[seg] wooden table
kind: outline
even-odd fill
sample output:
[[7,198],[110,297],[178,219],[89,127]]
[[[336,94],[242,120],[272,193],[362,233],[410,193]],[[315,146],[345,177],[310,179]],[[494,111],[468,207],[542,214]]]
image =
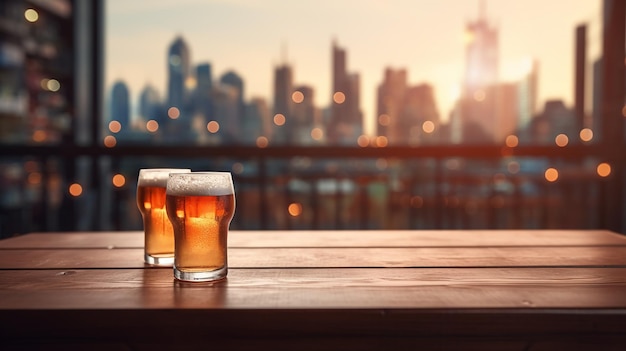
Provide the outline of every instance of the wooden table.
[[449,349],[458,350],[495,350],[626,349],[626,237],[606,231],[510,230],[494,231],[231,231],[229,238],[229,278],[217,283],[182,283],[174,281],[171,268],[153,267],[143,264],[143,235],[138,232],[60,233],[31,234],[0,241],[0,349],[93,350],[162,350],[177,349],[220,350],[227,349],[320,350],[324,349],[383,350]]

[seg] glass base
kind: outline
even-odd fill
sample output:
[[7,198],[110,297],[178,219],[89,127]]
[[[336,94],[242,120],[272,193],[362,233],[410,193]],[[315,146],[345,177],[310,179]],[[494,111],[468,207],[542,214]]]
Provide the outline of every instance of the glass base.
[[149,264],[154,265],[168,266],[172,266],[174,263],[174,255],[168,256],[152,256],[148,254],[144,254],[144,261]]
[[174,265],[174,277],[179,280],[183,281],[192,282],[203,282],[219,280],[225,278],[227,275],[228,270],[227,265],[219,269],[210,271],[182,271],[178,269]]

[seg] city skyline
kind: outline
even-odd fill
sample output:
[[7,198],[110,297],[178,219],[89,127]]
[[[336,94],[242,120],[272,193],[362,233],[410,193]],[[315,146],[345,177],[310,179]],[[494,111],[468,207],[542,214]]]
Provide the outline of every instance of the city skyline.
[[[255,97],[262,97],[270,103],[273,97],[273,70],[286,59],[281,47],[287,47],[286,62],[294,68],[294,85],[307,85],[315,88],[315,105],[321,108],[330,106],[332,80],[331,73],[331,46],[335,39],[347,52],[347,60],[349,68],[361,76],[361,108],[364,113],[366,134],[375,134],[373,125],[377,86],[383,81],[385,68],[407,69],[410,84],[432,84],[441,120],[446,122],[452,105],[458,96],[464,70],[465,44],[461,39],[466,24],[479,16],[479,1],[464,2],[459,11],[465,8],[467,13],[455,24],[458,14],[451,15],[438,27],[428,29],[437,30],[439,41],[430,40],[431,46],[415,46],[422,52],[417,61],[424,65],[406,64],[414,57],[394,42],[405,43],[412,37],[419,43],[419,37],[407,32],[399,39],[391,36],[389,23],[380,29],[380,38],[370,38],[370,54],[360,54],[363,38],[354,37],[354,31],[345,30],[326,38],[323,30],[303,36],[302,42],[292,44],[293,40],[275,35],[273,40],[257,40],[256,44],[238,48],[244,55],[234,55],[235,59],[228,60],[229,54],[224,48],[241,42],[241,37],[255,35],[242,33],[242,29],[236,25],[243,15],[254,13],[262,15],[279,5],[281,1],[271,1],[261,8],[243,0],[226,4],[218,1],[208,3],[216,9],[230,9],[233,20],[231,30],[223,30],[215,37],[205,35],[205,41],[213,42],[214,53],[203,56],[207,49],[207,45],[196,45],[197,35],[204,30],[192,31],[193,21],[186,21],[187,31],[173,31],[165,36],[169,22],[153,33],[145,34],[154,28],[148,19],[171,7],[167,1],[156,1],[131,29],[123,22],[132,19],[133,11],[141,8],[116,1],[108,1],[107,32],[106,86],[108,90],[116,80],[123,79],[129,86],[133,106],[137,105],[140,92],[148,82],[157,89],[161,98],[166,97],[166,47],[180,34],[189,42],[192,66],[207,61],[213,66],[214,78],[232,69],[245,79],[247,101]],[[548,99],[561,99],[571,106],[573,91],[573,41],[575,25],[584,22],[591,24],[589,61],[593,60],[599,45],[594,29],[597,25],[592,17],[600,8],[599,2],[588,2],[577,12],[589,14],[578,20],[571,10],[577,6],[573,2],[560,3],[563,14],[549,13],[550,5],[544,6],[545,16],[554,20],[568,18],[563,25],[550,28],[540,37],[511,42],[516,25],[498,10],[502,2],[486,2],[486,17],[495,24],[500,32],[500,81],[515,80],[515,70],[531,56],[539,62],[539,107]],[[540,54],[523,55],[515,53],[530,52],[529,40],[539,41],[554,37],[555,33],[561,33],[551,46],[555,53],[544,56]],[[353,8],[354,16],[377,7],[381,12],[378,21],[385,22],[384,9],[391,11],[396,2],[391,5],[366,1]],[[435,53],[449,58],[432,67],[425,64]],[[311,16],[312,20],[331,5],[322,1]],[[416,5],[436,11],[438,2],[422,1]],[[387,46],[377,51],[375,46],[384,35],[389,36]],[[551,69],[550,61],[544,58],[555,58],[560,61],[559,70]],[[149,46],[139,44],[143,35],[153,38]],[[314,62],[317,56],[316,68],[306,69],[311,64],[302,58],[309,58]],[[304,4],[294,5],[283,13],[293,13]],[[329,23],[327,33],[341,21],[337,19]],[[121,49],[130,42],[135,42],[135,49]],[[188,0],[181,5],[203,6]],[[119,39],[120,33],[125,27],[126,39]],[[456,51],[457,55],[445,56],[448,50]],[[339,1],[336,6],[345,7],[348,3]],[[143,62],[144,70],[135,67],[139,62]],[[121,55],[125,59],[122,65],[116,57]],[[449,5],[460,3],[456,1],[445,1]],[[363,62],[375,68],[364,68]],[[301,28],[290,32],[303,33]],[[408,16],[400,17],[398,22],[402,22]],[[311,26],[308,30],[313,32],[317,27]],[[511,46],[519,46],[518,50],[511,50]],[[342,22],[355,19],[349,16]],[[559,71],[564,77],[557,80]],[[241,62],[240,56],[245,56],[245,62]],[[428,27],[428,23],[423,22],[422,27]],[[231,66],[223,63],[230,60]],[[160,55],[150,53],[156,50]],[[144,54],[136,54],[137,49]],[[294,21],[286,16],[285,20]]]

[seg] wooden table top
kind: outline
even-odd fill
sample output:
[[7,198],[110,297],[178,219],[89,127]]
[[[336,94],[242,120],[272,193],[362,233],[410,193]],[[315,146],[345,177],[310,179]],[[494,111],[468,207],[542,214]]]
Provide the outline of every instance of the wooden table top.
[[229,235],[229,278],[215,283],[182,283],[174,280],[171,268],[144,265],[142,232],[101,232],[35,233],[0,241],[0,349],[46,348],[81,349],[87,345],[117,350],[166,350],[174,343],[177,349],[206,349],[208,340],[219,349],[351,349],[355,350],[435,348],[454,349],[463,342],[463,349],[492,350],[547,350],[601,344],[606,350],[626,346],[626,236],[602,230],[418,230],[371,231],[232,231]]

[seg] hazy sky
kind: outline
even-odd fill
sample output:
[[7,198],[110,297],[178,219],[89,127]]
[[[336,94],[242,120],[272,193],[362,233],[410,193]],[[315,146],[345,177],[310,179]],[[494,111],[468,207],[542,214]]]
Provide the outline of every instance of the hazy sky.
[[[465,68],[464,31],[466,23],[479,17],[480,0],[156,0],[106,0],[106,92],[117,79],[123,79],[129,86],[134,105],[142,88],[149,82],[165,97],[167,73],[166,56],[170,44],[179,34],[186,40],[190,48],[192,66],[204,62],[212,63],[214,81],[230,69],[244,78],[246,100],[258,96],[273,101],[273,68],[283,62],[283,47],[287,53],[287,62],[294,67],[294,85],[309,85],[315,88],[315,104],[319,107],[328,106],[331,98],[331,49],[333,40],[346,50],[348,71],[359,73],[361,78],[361,104],[366,120],[366,131],[372,133],[377,86],[382,82],[385,67],[406,68],[410,86],[427,82],[434,86],[440,116],[446,120],[457,96]],[[588,59],[596,60],[601,49],[601,0],[485,0],[486,17],[499,28],[500,81],[516,81],[523,73],[523,62],[533,57],[539,64],[539,109],[546,99],[561,98],[570,106],[573,97],[574,33],[577,24],[588,23]]]

